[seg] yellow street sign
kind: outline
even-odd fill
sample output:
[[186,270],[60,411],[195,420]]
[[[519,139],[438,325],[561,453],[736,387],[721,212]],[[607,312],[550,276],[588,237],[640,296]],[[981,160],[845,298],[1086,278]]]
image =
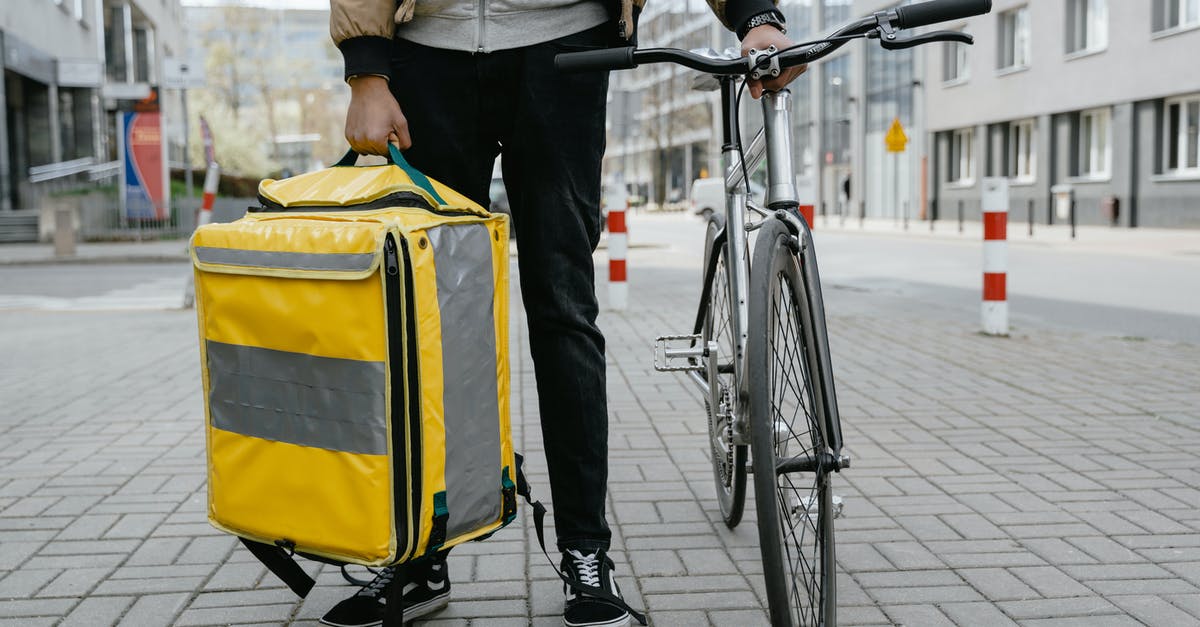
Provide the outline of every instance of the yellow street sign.
[[885,143],[889,152],[897,153],[905,151],[908,140],[900,121],[897,116],[893,121],[885,137]]

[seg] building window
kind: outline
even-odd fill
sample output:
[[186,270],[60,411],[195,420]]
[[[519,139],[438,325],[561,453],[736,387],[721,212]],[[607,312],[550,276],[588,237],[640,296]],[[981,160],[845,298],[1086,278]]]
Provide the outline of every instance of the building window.
[[1200,0],[1154,0],[1154,32],[1163,31],[1200,25]]
[[1107,47],[1108,37],[1107,0],[1070,0],[1068,5],[1067,26],[1067,53],[1102,50]]
[[1109,110],[1105,108],[1084,111],[1079,114],[1079,176],[1086,178],[1105,178],[1109,176],[1110,170],[1111,146],[1111,127]]
[[1035,120],[1029,119],[1010,123],[1008,130],[1009,136],[1007,144],[1008,148],[1007,162],[1009,176],[1020,182],[1031,182],[1035,179],[1036,167],[1036,147]]
[[1027,67],[1030,63],[1031,51],[1030,24],[1028,7],[1024,6],[1000,13],[999,69],[1010,69]]
[[974,129],[968,128],[953,131],[950,138],[949,171],[949,183],[966,184],[973,183],[975,174],[974,143]]
[[1172,174],[1200,174],[1200,95],[1166,101],[1166,123],[1164,127],[1164,138],[1166,171]]
[[970,46],[959,43],[944,43],[943,48],[943,82],[959,82],[967,80],[969,76],[968,51]]

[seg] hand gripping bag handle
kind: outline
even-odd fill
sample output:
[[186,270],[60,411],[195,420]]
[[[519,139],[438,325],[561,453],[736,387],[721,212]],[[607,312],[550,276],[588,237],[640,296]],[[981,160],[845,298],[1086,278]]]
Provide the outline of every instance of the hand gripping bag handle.
[[[388,146],[389,150],[388,159],[389,163],[400,167],[410,178],[413,182],[424,190],[440,205],[445,205],[446,203],[426,176],[407,162],[399,149],[389,141]],[[354,149],[350,149],[342,159],[333,166],[355,166],[359,155]]]

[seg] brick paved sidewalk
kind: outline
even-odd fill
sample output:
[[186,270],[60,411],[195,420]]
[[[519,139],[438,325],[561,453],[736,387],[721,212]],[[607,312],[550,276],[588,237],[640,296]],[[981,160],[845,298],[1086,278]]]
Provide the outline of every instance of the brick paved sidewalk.
[[[1200,624],[1200,346],[1029,330],[1006,340],[978,336],[971,324],[922,319],[891,309],[886,296],[831,289],[828,307],[846,441],[855,465],[834,481],[847,513],[837,524],[842,624],[970,625],[1013,624]],[[302,604],[228,537],[213,531],[205,521],[204,455],[194,320],[192,312],[11,312],[0,317],[0,625],[138,625],[312,624],[350,589],[333,568],[320,569],[319,585]],[[634,605],[648,608],[655,625],[750,625],[766,623],[753,515],[734,531],[725,529],[716,510],[700,403],[684,378],[652,372],[649,360],[653,334],[687,329],[699,274],[695,251],[632,250],[631,311],[601,317],[607,335],[612,424],[611,516],[618,573]],[[450,562],[454,601],[428,625],[560,625],[561,591],[532,537],[527,510],[520,521],[486,542],[455,549]],[[524,349],[513,354],[516,439],[530,456],[535,493],[547,499],[531,363]],[[514,340],[524,344],[523,317],[514,306]],[[875,314],[838,315],[840,303],[848,310]]]

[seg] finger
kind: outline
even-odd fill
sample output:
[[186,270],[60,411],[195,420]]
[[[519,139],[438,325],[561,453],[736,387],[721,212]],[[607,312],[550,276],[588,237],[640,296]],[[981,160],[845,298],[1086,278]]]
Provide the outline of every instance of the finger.
[[391,141],[401,150],[406,150],[411,147],[412,143],[411,137],[406,123],[394,124],[392,131],[389,136],[389,141]]
[[348,138],[351,147],[357,154],[371,154],[370,143],[366,138],[360,135],[355,135]]
[[757,80],[750,80],[748,84],[751,95],[753,99],[759,99],[762,93],[762,85],[761,81]]
[[369,154],[385,156],[388,155],[387,140],[387,136],[372,136],[369,140],[364,142],[365,153]]

